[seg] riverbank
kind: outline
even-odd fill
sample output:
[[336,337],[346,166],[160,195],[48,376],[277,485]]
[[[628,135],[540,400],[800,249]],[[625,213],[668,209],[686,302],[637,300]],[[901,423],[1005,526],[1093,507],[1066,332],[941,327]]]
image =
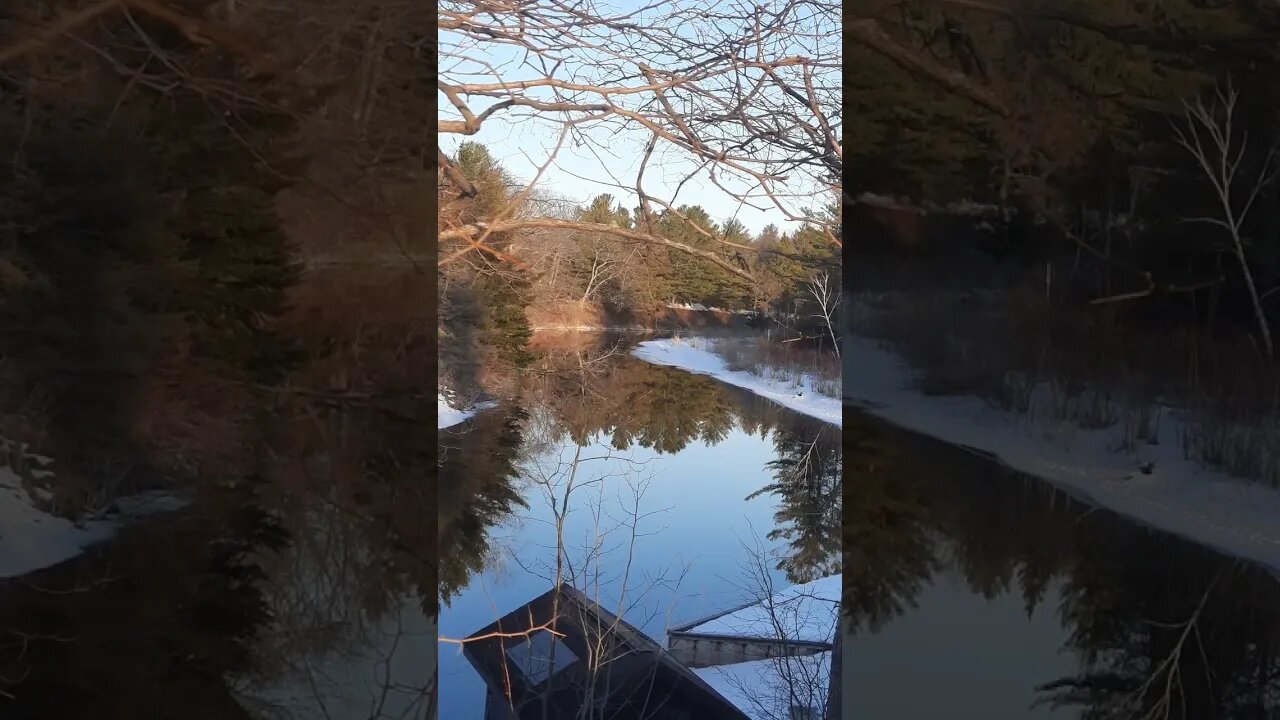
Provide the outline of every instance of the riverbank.
[[455,407],[457,401],[449,391],[442,388],[438,390],[438,406],[437,410],[438,430],[457,425],[469,419],[479,412],[496,406],[495,402],[482,402],[462,408]]
[[563,303],[552,306],[531,306],[526,313],[532,330],[603,332],[613,331],[636,332],[658,332],[675,330],[744,331],[752,329],[756,314],[743,310],[732,310],[689,304],[671,304],[654,310],[630,313],[609,312],[594,304],[583,306],[576,303]]
[[932,396],[922,393],[915,382],[916,372],[899,356],[872,339],[848,334],[845,339],[845,401],[893,424],[986,454],[1009,467],[1041,478],[1091,502],[1156,528],[1267,566],[1280,575],[1280,491],[1213,471],[1185,458],[1178,440],[1182,427],[1175,411],[1161,421],[1153,443],[1143,442],[1124,452],[1124,429],[1116,426],[1089,431],[1073,425],[1035,422],[1017,413],[1004,411],[975,396]]
[[174,511],[185,506],[186,501],[167,492],[151,492],[119,498],[113,502],[109,517],[77,523],[41,509],[41,501],[47,499],[37,488],[35,498],[25,487],[21,477],[9,467],[0,467],[0,579],[16,577],[59,564],[80,554],[90,546],[109,540],[126,522],[158,513]]
[[775,380],[743,371],[730,370],[723,359],[711,351],[691,345],[688,341],[677,339],[661,339],[641,342],[632,350],[632,355],[649,363],[679,368],[697,374],[708,375],[722,382],[742,388],[792,410],[841,427],[842,423],[842,405],[840,399],[823,395],[813,390],[811,378],[802,375],[799,382]]

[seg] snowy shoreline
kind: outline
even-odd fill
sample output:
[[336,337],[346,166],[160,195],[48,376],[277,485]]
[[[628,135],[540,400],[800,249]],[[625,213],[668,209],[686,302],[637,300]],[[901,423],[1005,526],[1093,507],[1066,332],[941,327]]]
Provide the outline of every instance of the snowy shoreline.
[[671,339],[643,341],[632,350],[633,356],[652,364],[674,367],[693,373],[707,375],[731,385],[742,388],[794,411],[842,427],[842,404],[840,399],[824,396],[813,390],[807,378],[802,386],[804,394],[798,395],[794,385],[760,377],[744,371],[729,371],[722,358],[709,351],[696,348],[683,341]]
[[462,409],[455,408],[451,403],[451,396],[442,389],[438,391],[438,405],[437,412],[438,430],[447,428],[461,423],[469,419],[479,412],[496,407],[496,402],[481,402]]
[[[1042,479],[1087,501],[1157,529],[1266,566],[1280,576],[1280,490],[1233,478],[1185,459],[1178,441],[1180,426],[1176,417],[1161,422],[1158,445],[1141,445],[1135,453],[1115,451],[1122,431],[1116,427],[1090,431],[1069,425],[1048,426],[994,407],[974,396],[926,396],[913,386],[914,370],[902,359],[873,339],[850,335],[845,338],[844,396],[850,405],[897,426],[947,442],[994,455],[997,463]],[[1141,463],[1155,463],[1150,475],[1137,471]]]
[[[49,496],[37,490],[35,498],[25,488],[21,477],[10,467],[0,465],[0,579],[14,578],[62,563],[81,554],[91,546],[110,540],[127,522],[159,513],[174,511],[186,506],[186,500],[164,491],[154,491],[118,498],[113,504],[118,512],[107,518],[91,519],[78,525],[71,520],[51,513],[40,507],[40,500]],[[36,471],[48,476],[50,471]]]

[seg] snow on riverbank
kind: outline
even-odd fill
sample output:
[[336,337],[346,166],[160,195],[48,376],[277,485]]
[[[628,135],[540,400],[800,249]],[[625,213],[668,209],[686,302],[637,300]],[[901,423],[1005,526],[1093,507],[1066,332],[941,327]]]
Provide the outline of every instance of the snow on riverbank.
[[777,658],[693,669],[694,673],[753,720],[769,720],[786,717],[805,717],[793,714],[793,707],[823,708],[826,702],[831,671],[832,652],[824,651],[813,655]]
[[[78,526],[70,520],[51,514],[40,508],[40,503],[24,488],[20,477],[9,467],[0,467],[0,579],[19,576],[61,563],[78,555],[90,546],[109,539],[122,525],[124,520],[180,509],[186,502],[168,493],[152,492],[118,499],[114,504],[116,512],[111,519],[89,521]],[[48,470],[32,470],[32,474],[52,475]],[[47,494],[37,489],[36,494],[47,500]]]
[[738,638],[775,639],[781,636],[786,639],[810,642],[828,642],[834,637],[842,584],[842,574],[836,574],[807,583],[791,586],[758,601],[693,625],[681,626],[681,631],[699,635]]
[[476,413],[496,406],[495,402],[484,402],[475,404],[464,409],[454,407],[457,401],[453,398],[453,394],[445,389],[438,389],[438,409],[437,413],[438,423],[438,430],[459,424],[473,417]]
[[[1228,477],[1184,458],[1179,442],[1179,424],[1176,418],[1165,418],[1160,425],[1158,445],[1141,445],[1135,453],[1116,452],[1122,431],[1118,426],[1090,431],[1071,426],[1050,427],[995,408],[977,397],[925,396],[912,385],[913,372],[903,360],[871,338],[845,336],[844,394],[847,401],[890,423],[955,444],[995,454],[1007,466],[1043,478],[1086,500],[1160,529],[1266,565],[1280,575],[1280,491]],[[1142,463],[1155,463],[1150,475],[1136,471]]]
[[78,555],[88,546],[108,539],[115,530],[115,524],[110,522],[89,522],[82,528],[75,526],[70,520],[52,515],[41,510],[23,487],[21,480],[9,467],[2,467],[0,471],[0,578],[14,577],[57,564]]
[[718,380],[747,390],[795,411],[838,426],[842,426],[842,407],[839,399],[821,395],[812,389],[810,380],[806,377],[800,385],[761,377],[745,371],[731,371],[726,366],[724,360],[710,351],[694,347],[684,341],[673,339],[644,341],[637,345],[631,354],[649,363],[675,367],[698,374],[708,375]]

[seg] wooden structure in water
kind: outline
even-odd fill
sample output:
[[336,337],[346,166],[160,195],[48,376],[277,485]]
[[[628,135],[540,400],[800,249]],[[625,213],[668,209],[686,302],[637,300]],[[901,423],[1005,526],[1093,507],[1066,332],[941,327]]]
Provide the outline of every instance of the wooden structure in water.
[[621,720],[701,720],[705,718],[748,720],[745,714],[640,630],[604,609],[574,588],[562,585],[536,598],[469,636],[464,643],[464,654],[486,683],[485,720],[548,720],[577,717],[584,704],[590,702],[598,709],[589,716],[604,716]]
[[[840,575],[810,583],[790,587],[768,598],[757,599],[668,629],[668,651],[683,664],[693,669],[790,656],[805,656],[833,650]],[[838,593],[830,597],[832,588]]]

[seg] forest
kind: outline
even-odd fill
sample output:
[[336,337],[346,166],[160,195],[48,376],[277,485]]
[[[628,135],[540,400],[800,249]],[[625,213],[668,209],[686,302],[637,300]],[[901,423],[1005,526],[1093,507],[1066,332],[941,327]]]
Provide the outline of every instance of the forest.
[[[5,426],[7,437],[57,459],[61,482],[78,476],[111,486],[67,491],[67,502],[79,510],[94,497],[219,472],[252,471],[262,405],[299,384],[322,393],[368,382],[393,383],[429,366],[429,341],[415,324],[430,313],[415,255],[426,246],[408,199],[432,180],[411,126],[429,58],[424,44],[425,16],[406,3],[396,21],[380,5],[301,1],[285,3],[192,3],[184,14],[157,3],[94,3],[70,13],[44,3],[6,3],[0,23],[4,101],[0,122],[5,161],[1,247]],[[395,359],[403,369],[371,377],[339,376],[359,312],[410,348],[420,337],[421,349]],[[360,342],[392,342],[372,330]]]
[[[551,2],[478,9],[471,2],[444,3],[440,9],[440,94],[437,214],[440,371],[442,385],[468,397],[510,394],[514,375],[528,358],[522,349],[534,329],[669,328],[682,325],[681,311],[715,309],[723,324],[742,329],[750,322],[778,325],[791,337],[824,340],[829,353],[839,330],[842,143],[837,6],[828,2],[790,0],[765,7],[743,2],[662,2],[636,8],[578,7]],[[767,218],[750,231],[741,213]],[[515,36],[505,34],[512,23],[523,29]]]
[[[740,315],[738,329],[747,329],[747,317],[757,326],[773,325],[793,333],[781,337],[827,336],[823,303],[837,303],[841,273],[839,250],[817,229],[804,226],[786,234],[770,223],[754,236],[734,217],[716,220],[708,209],[693,204],[653,213],[651,234],[720,258],[721,265],[682,250],[649,243],[621,242],[606,234],[569,226],[495,236],[492,243],[521,264],[486,263],[476,258],[443,266],[439,279],[439,334],[442,377],[459,392],[498,391],[502,384],[493,380],[521,366],[529,355],[523,350],[534,329],[604,329],[615,326],[648,329],[665,326],[673,305],[710,308]],[[451,222],[460,223],[488,217],[511,203],[520,184],[479,143],[463,142],[451,163],[479,192],[460,206]],[[633,231],[643,209],[625,207],[606,192],[583,202],[534,195],[524,201],[541,214],[571,223],[601,224]],[[759,282],[748,283],[722,265],[735,262],[748,269],[746,252]],[[441,244],[442,257],[458,252],[458,247]],[[479,382],[478,373],[495,372],[487,383]],[[838,310],[830,308],[834,327],[839,328]],[[717,236],[733,244],[727,248],[716,241]]]
[[1280,400],[1273,339],[1280,282],[1280,186],[1274,180],[1277,169],[1276,52],[1280,15],[1271,3],[1120,0],[1055,5],[1017,0],[866,0],[846,6],[844,33],[850,50],[845,80],[852,162],[845,177],[846,231],[854,239],[846,279],[861,333],[887,339],[921,371],[926,393],[979,395],[999,406],[1025,412],[1033,387],[1050,382],[1062,399],[1056,413],[1085,428],[1124,425],[1135,443],[1155,436],[1161,407],[1178,407],[1191,417],[1181,441],[1187,457],[1272,486],[1280,482],[1275,426]]
[[[434,412],[427,402],[435,350],[426,322],[433,312],[421,197],[431,195],[433,166],[418,128],[429,122],[432,12],[419,4],[327,0],[167,2],[133,0],[56,3],[19,0],[0,6],[0,428],[8,467],[20,484],[6,488],[5,516],[36,519],[0,530],[0,556],[17,564],[0,581],[13,601],[0,625],[0,714],[34,718],[93,713],[103,717],[159,717],[180,707],[190,717],[247,717],[245,686],[229,687],[245,677],[268,687],[347,643],[403,605],[407,616],[435,612],[433,448],[419,439]],[[97,537],[142,490],[178,498],[179,512],[31,579],[46,549],[23,534],[65,525],[67,538]],[[410,703],[431,699],[421,678]],[[347,540],[336,549],[315,539],[340,535]],[[315,686],[333,705],[338,689]],[[217,699],[196,708],[193,695]]]

